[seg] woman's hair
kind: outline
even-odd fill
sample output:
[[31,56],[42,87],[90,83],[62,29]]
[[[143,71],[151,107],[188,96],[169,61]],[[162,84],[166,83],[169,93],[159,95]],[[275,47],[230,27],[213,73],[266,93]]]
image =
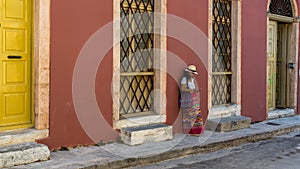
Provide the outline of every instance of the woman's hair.
[[184,75],[182,75],[188,79],[191,78],[188,71],[186,70],[184,70]]

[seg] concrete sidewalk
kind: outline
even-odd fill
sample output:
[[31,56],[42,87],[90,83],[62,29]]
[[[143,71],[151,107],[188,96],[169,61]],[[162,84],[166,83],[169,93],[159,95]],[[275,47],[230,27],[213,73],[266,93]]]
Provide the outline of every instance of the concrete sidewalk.
[[220,133],[209,131],[205,131],[205,133],[199,137],[183,135],[175,135],[173,140],[156,143],[146,143],[142,145],[134,146],[129,146],[124,144],[114,143],[108,144],[101,146],[94,146],[78,148],[66,151],[51,152],[51,159],[48,161],[35,163],[23,166],[13,167],[14,168],[65,168],[69,169],[78,168],[84,168],[93,169],[100,168],[121,168],[139,165],[142,165],[187,155],[197,153],[202,153],[214,151],[228,147],[237,146],[245,143],[258,141],[271,138],[275,136],[295,131],[300,132],[300,116],[294,116],[296,117],[291,117],[265,121],[260,123],[252,124],[250,128],[224,133]]

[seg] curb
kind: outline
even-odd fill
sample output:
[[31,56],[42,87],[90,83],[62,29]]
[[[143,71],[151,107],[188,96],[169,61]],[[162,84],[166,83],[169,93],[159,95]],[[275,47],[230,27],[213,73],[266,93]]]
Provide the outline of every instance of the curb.
[[136,158],[127,158],[110,162],[98,164],[93,164],[89,166],[83,166],[78,168],[83,169],[114,169],[130,167],[145,165],[162,161],[181,157],[194,154],[201,153],[207,153],[231,147],[239,146],[246,143],[252,143],[264,140],[270,139],[273,137],[289,133],[300,129],[300,125],[294,125],[283,128],[279,129],[275,129],[271,131],[263,132],[257,134],[245,136],[246,137],[240,137],[220,142],[216,142],[203,145],[195,146],[168,151],[163,153],[144,157]]

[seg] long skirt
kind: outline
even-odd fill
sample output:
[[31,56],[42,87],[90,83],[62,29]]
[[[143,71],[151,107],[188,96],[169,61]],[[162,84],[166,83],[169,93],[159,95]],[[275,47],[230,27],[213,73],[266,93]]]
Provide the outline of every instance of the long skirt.
[[186,104],[182,107],[181,107],[183,119],[183,132],[186,134],[193,134],[197,135],[198,134],[202,134],[204,131],[203,120],[200,108],[200,98],[198,93],[185,93],[181,98],[181,102],[185,103]]

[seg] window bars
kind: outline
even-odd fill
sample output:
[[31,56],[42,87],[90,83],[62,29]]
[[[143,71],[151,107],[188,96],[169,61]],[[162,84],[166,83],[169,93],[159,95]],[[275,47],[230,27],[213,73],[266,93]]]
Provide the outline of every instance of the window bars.
[[291,4],[290,0],[272,0],[270,4],[269,9],[272,14],[275,14],[289,17],[293,17],[292,5]]
[[212,105],[222,105],[231,103],[231,80],[232,76],[231,61],[231,49],[232,45],[231,32],[231,0],[213,0],[213,6],[212,11],[213,15],[212,24],[212,42],[213,50],[212,55],[213,53],[212,60]]
[[120,109],[119,107],[120,114],[127,114],[145,112],[153,112],[153,93],[152,95],[154,80],[153,59],[154,55],[153,51],[154,41],[153,29],[154,25],[154,15],[150,12],[154,12],[154,0],[121,0],[121,8],[120,33],[121,38],[120,49]]

